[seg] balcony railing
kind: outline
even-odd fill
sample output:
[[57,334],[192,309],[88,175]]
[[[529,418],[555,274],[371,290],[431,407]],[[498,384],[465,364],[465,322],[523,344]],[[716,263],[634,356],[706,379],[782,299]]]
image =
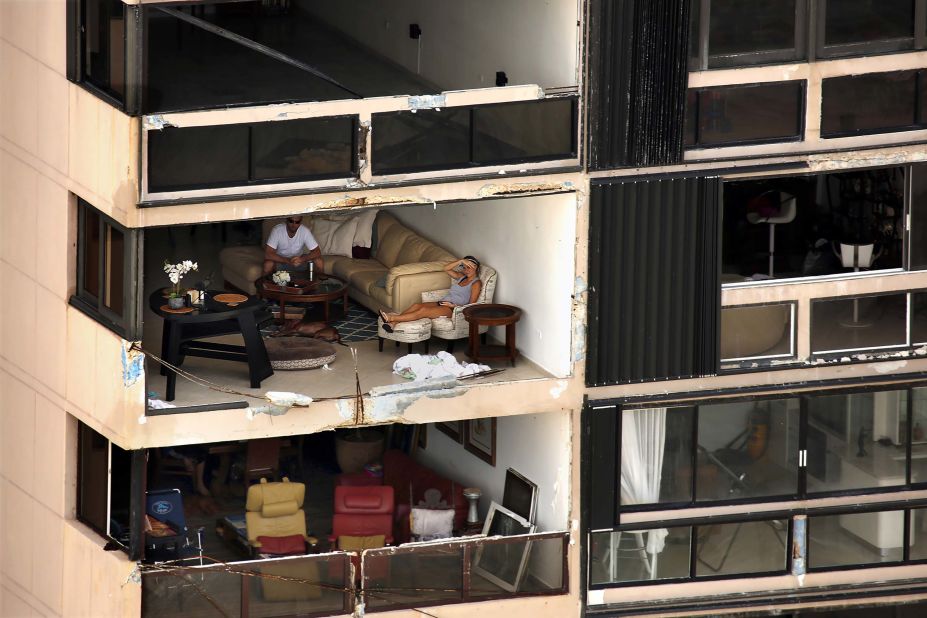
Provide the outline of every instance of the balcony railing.
[[519,597],[566,594],[568,590],[567,552],[569,535],[566,531],[506,537],[470,538],[368,550],[361,554],[345,552],[201,566],[152,568],[142,574],[142,616],[147,617],[208,615],[277,617],[282,616],[323,616],[351,614],[358,603],[364,603],[367,611],[382,611]]

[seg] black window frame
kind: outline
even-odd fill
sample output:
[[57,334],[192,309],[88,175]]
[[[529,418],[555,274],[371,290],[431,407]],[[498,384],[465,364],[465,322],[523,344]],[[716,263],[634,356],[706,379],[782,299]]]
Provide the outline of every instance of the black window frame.
[[[804,141],[807,113],[807,94],[808,84],[806,79],[768,82],[761,82],[741,84],[732,84],[688,89],[687,95],[696,94],[696,100],[694,138],[694,144],[684,144],[684,150],[688,151],[705,149],[726,148],[741,146],[800,142]],[[716,142],[702,142],[699,129],[702,104],[702,95],[709,92],[739,89],[747,89],[780,85],[798,85],[797,134],[791,136]],[[686,127],[685,134],[689,134],[690,128]]]
[[[917,70],[886,71],[829,77],[821,80],[821,98],[820,121],[821,126],[820,135],[821,139],[834,139],[860,136],[921,130],[927,128],[927,117],[923,117],[922,112],[923,100],[927,95],[927,69],[915,69]],[[875,76],[899,75],[914,74],[914,98],[911,103],[914,113],[915,124],[869,128],[841,131],[824,131],[825,98],[827,85],[837,80],[844,80],[863,79]]]
[[783,64],[806,61],[808,54],[808,9],[810,0],[795,0],[795,9],[794,48],[726,54],[710,55],[710,16],[711,0],[692,0],[691,27],[695,51],[695,55],[689,58],[689,71],[702,71],[774,64]]
[[[133,340],[138,338],[141,320],[138,285],[139,273],[140,237],[137,231],[123,226],[110,217],[101,212],[86,201],[77,197],[77,271],[76,280],[77,286],[68,303],[124,339]],[[106,279],[105,272],[105,234],[107,226],[123,234],[122,271],[123,315],[118,315],[107,307],[103,299],[102,287]],[[88,209],[93,211],[98,218],[100,245],[97,258],[98,262],[97,273],[101,288],[99,297],[88,290],[85,284],[84,276],[87,257],[86,252],[87,217]]]
[[[377,167],[374,140],[376,139],[375,124],[377,116],[401,114],[411,112],[381,112],[372,114],[371,123],[371,170],[375,177],[449,170],[477,168],[506,165],[513,165],[578,158],[578,132],[579,96],[566,96],[564,97],[553,97],[537,100],[510,101],[498,103],[448,108],[441,108],[445,110],[466,110],[468,114],[469,152],[469,161],[461,164],[427,164],[419,166],[398,166],[384,169]],[[571,152],[566,156],[538,156],[515,159],[500,159],[481,161],[474,161],[474,123],[473,110],[495,108],[518,104],[560,102],[565,100],[571,101],[570,132]]]
[[[150,138],[146,146],[146,159],[145,180],[146,192],[149,196],[167,193],[239,187],[247,187],[347,179],[357,178],[359,173],[358,151],[359,143],[359,134],[361,130],[360,119],[357,114],[343,114],[339,115],[287,120],[243,123],[234,123],[226,125],[207,125],[212,127],[231,126],[246,126],[248,131],[247,146],[247,157],[248,179],[240,181],[216,182],[181,185],[168,185],[152,188],[150,174],[152,162],[152,146]],[[350,150],[351,170],[348,174],[339,173],[311,174],[282,178],[255,179],[255,166],[253,140],[253,134],[255,126],[276,122],[298,122],[302,120],[335,120],[337,119],[350,119],[352,124]],[[183,131],[185,127],[164,129]],[[157,130],[149,130],[147,135],[156,134]]]
[[891,53],[917,51],[927,47],[927,38],[924,34],[924,27],[927,22],[927,3],[923,0],[915,0],[915,12],[911,38],[898,39],[880,39],[855,43],[826,45],[826,19],[828,0],[816,0],[814,20],[815,24],[814,40],[815,52],[815,58],[823,60],[847,57],[890,54]]

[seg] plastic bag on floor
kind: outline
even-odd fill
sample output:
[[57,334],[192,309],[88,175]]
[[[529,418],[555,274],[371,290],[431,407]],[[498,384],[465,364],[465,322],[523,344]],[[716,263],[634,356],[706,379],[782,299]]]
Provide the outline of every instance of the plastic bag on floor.
[[489,366],[470,363],[460,363],[452,354],[442,351],[434,355],[408,354],[397,359],[393,365],[393,372],[407,379],[414,380],[423,380],[431,378],[461,377],[490,370]]

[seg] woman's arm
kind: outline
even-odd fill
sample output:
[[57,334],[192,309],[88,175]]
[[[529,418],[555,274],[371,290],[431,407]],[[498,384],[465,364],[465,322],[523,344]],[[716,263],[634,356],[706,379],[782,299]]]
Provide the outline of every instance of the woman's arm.
[[459,279],[462,274],[454,269],[458,266],[464,263],[464,259],[459,259],[445,265],[444,270],[452,279]]
[[480,296],[482,284],[481,280],[476,280],[472,286],[471,289],[469,304],[477,303],[476,302]]

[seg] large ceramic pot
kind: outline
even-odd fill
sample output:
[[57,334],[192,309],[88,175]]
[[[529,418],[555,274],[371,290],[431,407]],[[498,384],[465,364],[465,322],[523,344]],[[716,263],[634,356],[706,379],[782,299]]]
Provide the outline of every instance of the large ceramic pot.
[[362,472],[366,464],[379,461],[383,456],[385,436],[381,431],[369,428],[349,431],[336,436],[336,460],[343,473],[357,473]]

